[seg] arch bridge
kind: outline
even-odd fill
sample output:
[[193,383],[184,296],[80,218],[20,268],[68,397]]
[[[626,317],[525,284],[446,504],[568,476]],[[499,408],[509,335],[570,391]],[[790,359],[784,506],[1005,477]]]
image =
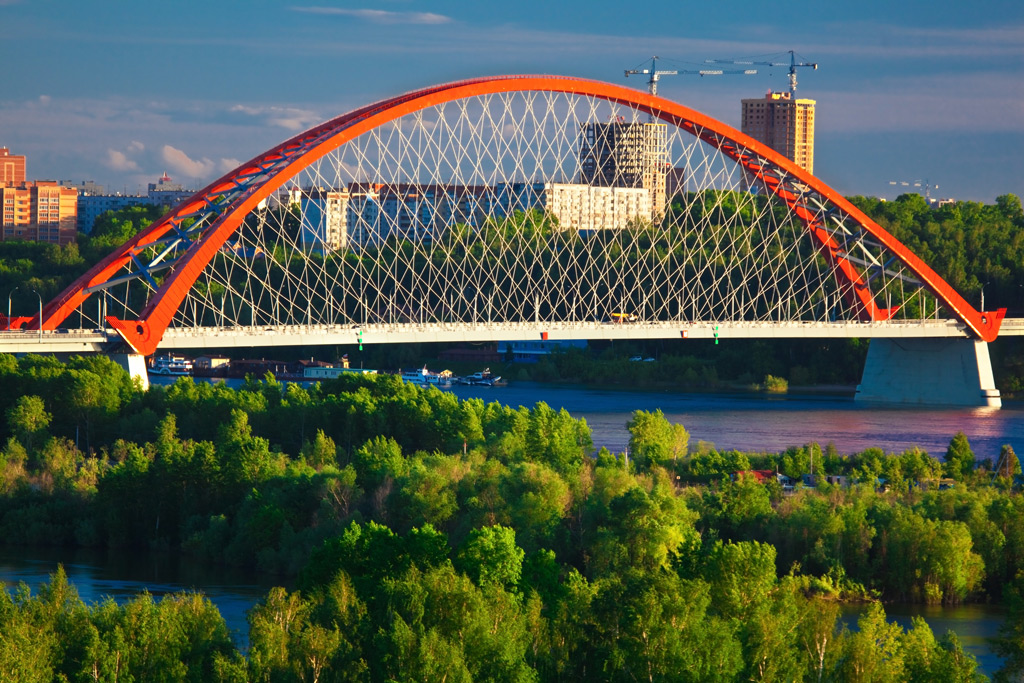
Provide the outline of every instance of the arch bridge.
[[[71,346],[92,343],[81,330],[111,330],[138,354],[149,355],[158,349],[327,343],[587,338],[848,336],[887,338],[895,349],[921,338],[958,351],[940,354],[947,365],[955,355],[985,369],[988,343],[998,335],[1006,310],[978,311],[910,250],[834,190],[775,151],[720,122],[666,99],[607,83],[553,76],[499,76],[434,86],[368,105],[312,128],[255,157],[201,190],[103,260],[33,316],[11,319],[6,327]],[[991,369],[967,390],[991,398]],[[881,372],[902,383],[895,365]]]

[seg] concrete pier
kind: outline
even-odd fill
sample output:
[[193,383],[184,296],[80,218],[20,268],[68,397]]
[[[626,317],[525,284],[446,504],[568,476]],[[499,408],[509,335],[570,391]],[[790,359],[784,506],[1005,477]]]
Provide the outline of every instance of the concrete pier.
[[965,338],[873,338],[870,343],[862,379],[855,396],[857,401],[906,405],[928,405],[1001,407],[1000,393],[995,385],[987,343]]
[[139,379],[143,389],[148,390],[149,384],[146,360],[144,356],[137,354],[112,354],[111,358],[127,371],[133,379]]

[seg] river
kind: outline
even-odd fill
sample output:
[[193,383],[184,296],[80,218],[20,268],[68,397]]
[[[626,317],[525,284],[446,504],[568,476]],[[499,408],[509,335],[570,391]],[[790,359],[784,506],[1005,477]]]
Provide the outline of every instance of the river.
[[463,398],[473,397],[513,405],[531,406],[542,400],[555,409],[563,407],[576,418],[585,418],[591,429],[595,446],[622,453],[630,439],[626,426],[633,410],[661,410],[670,421],[683,424],[690,434],[691,448],[701,440],[714,443],[719,449],[777,452],[815,440],[823,446],[832,441],[840,453],[851,454],[876,446],[888,452],[898,452],[916,446],[942,458],[954,433],[964,430],[978,459],[997,458],[1002,444],[1011,444],[1017,452],[1024,449],[1024,402],[1005,401],[1003,409],[979,408],[959,408],[881,407],[860,405],[847,396],[812,394],[730,394],[629,391],[515,382],[507,387],[454,387],[449,390]]
[[[505,387],[457,386],[442,389],[463,398],[478,398],[510,405],[531,407],[541,400],[556,409],[564,408],[575,417],[587,419],[596,449],[603,446],[614,452],[623,452],[630,438],[625,426],[634,410],[661,410],[670,421],[683,424],[689,432],[691,448],[701,440],[714,443],[717,448],[759,452],[777,452],[816,441],[823,447],[831,441],[842,454],[852,454],[874,446],[889,452],[899,452],[916,446],[941,459],[956,431],[965,431],[977,459],[997,458],[1002,444],[1011,444],[1015,450],[1024,452],[1024,401],[1004,401],[1004,408],[877,407],[855,403],[851,396],[831,394],[688,393],[641,391],[521,382],[514,382]],[[175,378],[150,376],[152,384],[173,384]],[[240,386],[243,380],[228,380],[229,386]]]
[[[938,640],[948,631],[953,631],[961,642],[964,650],[978,658],[978,672],[990,677],[1002,666],[1002,658],[991,650],[988,639],[996,637],[1005,619],[1005,611],[997,606],[978,604],[952,606],[897,604],[884,605],[888,621],[909,630],[912,626],[912,618],[919,615],[926,621]],[[839,620],[851,630],[856,630],[856,621],[866,608],[862,605],[852,605],[844,607]]]
[[[668,419],[687,426],[693,446],[700,440],[714,442],[718,448],[773,452],[814,441],[824,445],[831,441],[841,453],[850,454],[875,445],[891,453],[917,446],[940,458],[954,433],[964,430],[978,458],[996,458],[1003,443],[1024,452],[1024,402],[1005,402],[1003,410],[955,408],[897,408],[858,405],[850,397],[812,394],[762,395],[628,391],[517,382],[506,387],[450,387],[457,396],[531,407],[540,400],[557,409],[563,407],[575,417],[587,419],[595,445],[620,453],[628,442],[627,423],[633,410],[662,410]],[[247,646],[246,612],[271,586],[252,576],[209,567],[196,568],[174,555],[127,557],[113,553],[0,548],[0,580],[11,585],[23,580],[35,590],[61,562],[82,598],[89,603],[108,595],[122,602],[144,589],[156,596],[183,590],[201,590],[219,607],[238,645]],[[1003,618],[998,608],[982,606],[939,608],[886,606],[894,620],[907,627],[911,614],[921,614],[940,637],[950,627],[960,636],[968,650],[978,656],[983,673],[990,674],[999,667],[999,659],[989,651],[985,638],[995,635]]]
[[93,604],[109,596],[121,605],[146,590],[156,599],[168,594],[186,591],[200,591],[215,604],[224,618],[235,643],[247,648],[248,638],[247,611],[276,584],[252,573],[226,567],[210,565],[197,566],[176,553],[129,552],[110,550],[0,546],[0,583],[12,589],[22,581],[36,594],[40,585],[47,582],[61,564],[84,603]]

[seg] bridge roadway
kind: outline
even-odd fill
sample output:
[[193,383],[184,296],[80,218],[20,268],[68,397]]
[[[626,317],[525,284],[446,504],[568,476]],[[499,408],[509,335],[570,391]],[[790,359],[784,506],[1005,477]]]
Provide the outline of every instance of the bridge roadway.
[[[762,338],[967,338],[964,326],[952,320],[925,320],[921,321],[851,322],[733,322],[691,321],[612,323],[585,322],[457,323],[300,326],[169,328],[160,343],[160,350],[208,349],[221,350],[236,348],[354,344],[361,329],[363,344],[454,342],[484,342],[544,339],[554,340],[713,339],[717,330],[720,340]],[[62,329],[55,331],[0,331],[0,353],[109,353],[121,340],[113,330]],[[1024,318],[1003,320],[999,336],[1024,336]]]

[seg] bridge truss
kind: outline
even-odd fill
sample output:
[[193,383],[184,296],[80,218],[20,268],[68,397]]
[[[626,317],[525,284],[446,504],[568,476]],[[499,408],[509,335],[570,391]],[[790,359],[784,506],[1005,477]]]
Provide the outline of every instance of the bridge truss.
[[111,255],[44,308],[41,317],[11,321],[28,329],[113,327],[138,353],[151,354],[163,340],[207,335],[201,330],[474,329],[480,330],[549,329],[606,330],[639,323],[674,329],[709,329],[716,324],[762,330],[923,321],[942,327],[950,319],[961,334],[988,341],[995,337],[1005,311],[978,312],[908,249],[826,185],[777,153],[729,127],[673,102],[617,86],[569,78],[509,76],[446,84],[376,103],[324,123],[266,152],[211,184]]

